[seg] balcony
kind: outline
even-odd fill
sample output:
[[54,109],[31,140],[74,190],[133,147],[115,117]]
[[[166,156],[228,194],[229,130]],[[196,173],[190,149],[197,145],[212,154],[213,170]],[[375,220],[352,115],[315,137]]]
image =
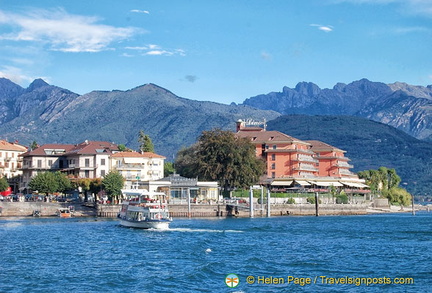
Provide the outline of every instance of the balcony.
[[318,172],[318,169],[315,167],[311,165],[307,164],[299,164],[299,166],[293,168],[294,170],[303,171],[309,171]]
[[338,161],[334,166],[342,168],[354,168],[354,166],[343,161]]
[[320,162],[311,156],[299,155],[296,157],[298,158],[294,158],[293,161],[306,162],[316,163]]

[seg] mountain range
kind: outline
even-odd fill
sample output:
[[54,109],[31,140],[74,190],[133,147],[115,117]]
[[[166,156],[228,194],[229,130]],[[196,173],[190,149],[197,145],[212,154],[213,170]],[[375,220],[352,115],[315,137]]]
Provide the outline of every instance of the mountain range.
[[362,117],[387,124],[399,129],[419,139],[432,141],[432,84],[426,87],[409,85],[405,83],[386,84],[378,82],[373,82],[363,79],[349,84],[338,83],[331,89],[320,89],[316,84],[309,82],[298,83],[295,88],[283,87],[282,92],[271,92],[246,99],[243,104],[261,109],[277,111],[282,114],[333,115],[345,115]]
[[38,144],[53,143],[77,143],[87,140],[105,140],[119,144],[124,144],[131,149],[138,149],[138,134],[141,129],[151,137],[157,152],[171,160],[180,148],[189,146],[194,143],[203,130],[209,130],[216,128],[235,130],[235,121],[249,117],[271,120],[281,115],[274,111],[256,109],[246,105],[228,105],[211,102],[196,101],[179,97],[165,89],[153,84],[146,84],[127,91],[114,90],[110,91],[93,91],[84,95],[79,95],[68,90],[53,86],[40,79],[34,81],[25,89],[5,78],[0,78],[0,134],[3,139],[18,140],[21,144],[28,145],[35,140]]
[[321,89],[312,83],[299,83],[294,90],[284,86],[282,93],[275,92],[246,99],[243,104],[228,105],[212,102],[196,101],[179,97],[168,90],[151,83],[142,85],[129,90],[95,91],[82,95],[48,84],[41,79],[36,79],[25,89],[7,79],[0,77],[0,138],[12,141],[18,140],[23,146],[35,141],[39,144],[52,143],[79,143],[85,140],[103,140],[125,145],[133,149],[138,149],[138,134],[141,129],[152,138],[157,153],[166,156],[168,161],[172,161],[179,149],[194,144],[202,131],[217,128],[234,131],[236,120],[250,118],[268,121],[268,129],[277,130],[300,139],[318,139],[347,151],[347,155],[352,161],[354,172],[386,166],[396,169],[409,190],[421,194],[429,194],[432,189],[432,168],[431,117],[432,87],[421,87],[398,83],[388,85],[363,79],[346,85],[338,84],[332,89]]

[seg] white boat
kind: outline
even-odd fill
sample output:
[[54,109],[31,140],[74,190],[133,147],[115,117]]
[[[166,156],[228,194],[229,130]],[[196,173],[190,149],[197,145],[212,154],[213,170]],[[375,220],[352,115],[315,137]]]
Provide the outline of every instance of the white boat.
[[165,200],[165,194],[161,192],[150,192],[144,189],[130,189],[126,190],[121,190],[126,199],[122,204],[118,217],[122,226],[135,228],[148,229],[168,229],[172,219],[169,215],[167,204]]

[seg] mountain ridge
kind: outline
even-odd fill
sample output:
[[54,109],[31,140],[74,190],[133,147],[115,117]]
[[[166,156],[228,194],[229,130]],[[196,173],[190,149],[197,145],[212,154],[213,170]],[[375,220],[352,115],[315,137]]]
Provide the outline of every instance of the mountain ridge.
[[299,82],[295,88],[283,87],[282,92],[272,92],[251,97],[245,100],[243,104],[261,109],[277,111],[283,115],[292,114],[323,115],[346,115],[362,117],[387,124],[404,131],[417,138],[432,141],[432,85],[424,86],[413,86],[400,82],[389,84],[362,79],[348,84],[338,83],[331,89],[320,89],[316,84],[309,82]]

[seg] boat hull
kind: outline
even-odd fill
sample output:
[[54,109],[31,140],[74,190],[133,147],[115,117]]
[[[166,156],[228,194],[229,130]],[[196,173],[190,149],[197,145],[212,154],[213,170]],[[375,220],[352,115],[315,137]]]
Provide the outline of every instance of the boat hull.
[[130,221],[123,219],[120,220],[120,225],[124,226],[125,227],[135,228],[142,229],[169,229],[169,227],[170,221]]

